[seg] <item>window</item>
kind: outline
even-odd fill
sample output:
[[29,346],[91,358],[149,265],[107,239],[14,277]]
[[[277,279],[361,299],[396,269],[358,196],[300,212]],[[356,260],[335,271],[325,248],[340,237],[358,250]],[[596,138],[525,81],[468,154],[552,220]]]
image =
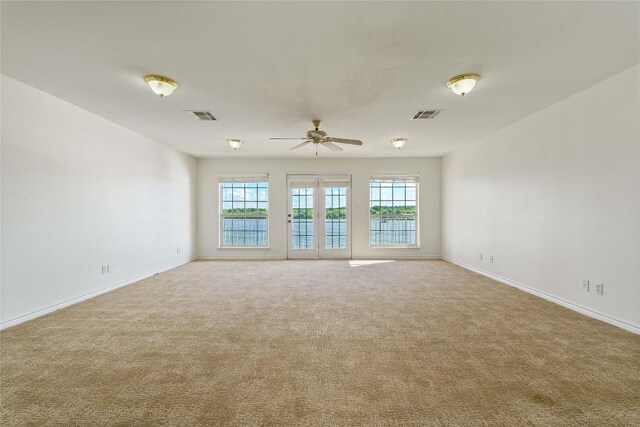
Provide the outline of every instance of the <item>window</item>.
[[268,175],[260,176],[252,176],[220,177],[220,200],[221,204],[220,223],[220,246],[225,247],[268,247]]
[[417,203],[418,175],[409,176],[375,176],[370,178],[370,247],[406,247],[417,246],[417,234],[418,214]]

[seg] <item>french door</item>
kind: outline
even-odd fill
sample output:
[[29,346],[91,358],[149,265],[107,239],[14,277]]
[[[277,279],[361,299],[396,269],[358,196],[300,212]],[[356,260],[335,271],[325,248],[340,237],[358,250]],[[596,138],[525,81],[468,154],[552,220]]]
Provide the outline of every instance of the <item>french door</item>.
[[287,175],[288,192],[287,221],[288,244],[287,257],[292,258],[322,259],[331,258],[351,258],[351,175]]

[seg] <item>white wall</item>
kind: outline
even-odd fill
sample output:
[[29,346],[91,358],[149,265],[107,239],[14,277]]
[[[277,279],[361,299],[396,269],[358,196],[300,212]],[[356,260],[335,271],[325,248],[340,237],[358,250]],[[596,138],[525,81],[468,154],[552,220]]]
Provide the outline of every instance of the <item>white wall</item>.
[[[640,117],[639,96],[640,69],[637,65],[629,69],[456,152],[443,158],[443,254],[451,260],[502,277],[573,305],[620,321],[634,329],[640,326]],[[596,296],[594,286],[597,281],[605,284],[604,296]],[[592,292],[583,292],[583,279],[591,280]],[[494,255],[495,263],[489,263],[488,257]],[[484,261],[478,258],[484,252]]]
[[[195,201],[196,163],[195,159],[6,76],[1,77],[2,150],[2,199],[1,320],[4,327],[41,313],[51,307],[189,260],[195,255]],[[110,273],[102,276],[101,265],[110,264]]]
[[[198,159],[198,256],[204,258],[272,258],[281,259],[286,257],[286,174],[352,174],[352,258],[423,258],[440,256],[441,234],[441,158],[401,158],[349,159],[321,158],[308,159]],[[370,175],[382,172],[416,172],[420,173],[419,194],[419,217],[421,236],[421,247],[413,249],[391,249],[369,248],[368,200],[369,192],[368,185]],[[255,174],[269,172],[270,228],[270,248],[254,250],[244,249],[219,249],[219,211],[218,178],[220,174],[237,173]]]

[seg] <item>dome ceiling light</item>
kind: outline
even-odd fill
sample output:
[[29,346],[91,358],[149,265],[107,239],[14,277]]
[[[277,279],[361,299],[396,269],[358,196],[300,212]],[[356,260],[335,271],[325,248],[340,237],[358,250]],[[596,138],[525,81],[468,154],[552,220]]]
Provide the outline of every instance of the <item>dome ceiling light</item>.
[[447,85],[455,94],[463,96],[471,91],[475,86],[480,77],[478,74],[463,74],[454,77],[448,80]]
[[228,139],[226,140],[230,146],[231,147],[235,150],[236,150],[242,145],[244,141],[240,139]]
[[150,87],[152,91],[158,95],[162,98],[171,95],[178,86],[178,83],[172,79],[164,76],[156,75],[148,75],[144,77],[144,79]]
[[394,138],[390,140],[392,144],[395,148],[399,149],[403,147],[407,141],[407,138]]

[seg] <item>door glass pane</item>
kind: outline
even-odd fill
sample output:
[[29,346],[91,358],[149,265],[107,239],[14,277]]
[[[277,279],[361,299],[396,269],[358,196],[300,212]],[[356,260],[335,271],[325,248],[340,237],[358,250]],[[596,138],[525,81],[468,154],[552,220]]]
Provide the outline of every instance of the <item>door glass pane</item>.
[[292,248],[297,250],[314,249],[314,188],[295,188],[291,189],[292,205],[292,225],[291,230]]
[[346,197],[347,188],[343,187],[325,187],[325,249],[346,249],[347,212]]

